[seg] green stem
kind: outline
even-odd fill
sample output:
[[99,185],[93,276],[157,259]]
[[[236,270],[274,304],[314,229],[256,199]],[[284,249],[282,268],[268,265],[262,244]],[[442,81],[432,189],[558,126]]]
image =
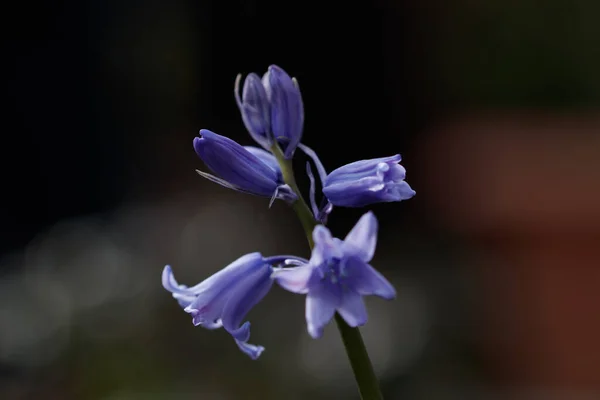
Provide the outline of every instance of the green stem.
[[355,378],[362,400],[378,400],[383,399],[379,386],[377,378],[375,374],[367,351],[362,338],[359,328],[350,327],[343,319],[340,315],[336,313],[335,319],[343,341]]
[[316,225],[312,212],[301,195],[300,191],[295,180],[292,163],[292,160],[285,159],[283,153],[276,143],[271,149],[272,153],[276,158],[280,166],[285,183],[290,186],[293,191],[298,195],[298,200],[293,203],[292,207],[298,216],[302,225],[309,243],[311,250],[314,246],[312,235],[313,229]]
[[[362,400],[383,400],[377,379],[359,329],[351,327],[336,313],[335,318],[359,390],[360,395]],[[277,159],[283,174],[284,181],[290,186],[298,196],[298,199],[292,206],[303,226],[311,251],[314,246],[312,235],[312,231],[317,224],[310,209],[302,197],[295,180],[292,163],[291,160],[285,159],[281,150],[277,144],[272,147],[271,151]]]

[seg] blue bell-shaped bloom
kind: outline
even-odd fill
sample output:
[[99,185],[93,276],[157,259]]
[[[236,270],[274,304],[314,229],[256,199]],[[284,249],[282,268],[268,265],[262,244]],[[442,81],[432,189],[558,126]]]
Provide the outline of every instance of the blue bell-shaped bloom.
[[203,327],[207,329],[217,329],[222,327],[233,336],[238,347],[245,353],[253,359],[257,359],[263,351],[264,347],[247,343],[250,336],[250,322],[242,323],[248,311],[264,298],[272,286],[273,281],[271,277],[273,269],[263,258],[260,253],[252,253],[243,256],[226,267],[195,286],[189,288],[184,285],[180,285],[175,279],[170,265],[165,267],[162,276],[163,287],[171,292],[180,305],[187,313],[191,314],[194,325]]

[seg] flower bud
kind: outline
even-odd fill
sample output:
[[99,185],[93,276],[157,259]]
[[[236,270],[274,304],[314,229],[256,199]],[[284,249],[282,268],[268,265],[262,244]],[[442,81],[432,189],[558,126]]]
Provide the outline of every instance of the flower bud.
[[414,196],[416,192],[404,181],[406,170],[399,163],[401,159],[400,154],[389,157],[357,161],[341,167],[331,172],[325,180],[322,191],[332,205],[346,207],[362,207],[369,204],[381,202],[391,202],[405,200]]
[[240,99],[239,90],[241,75],[237,76],[234,89],[235,97],[238,106],[240,110],[243,122],[253,139],[262,146],[268,149],[272,146],[273,141],[271,133],[270,120],[270,106],[265,89],[260,78],[256,74],[252,73],[246,77],[242,91],[242,96]]
[[193,142],[196,153],[217,176],[200,171],[196,171],[202,176],[223,186],[242,192],[268,197],[277,198],[288,201],[294,201],[297,196],[283,181],[281,171],[274,168],[276,163],[266,163],[266,156],[259,157],[236,142],[230,139],[205,129],[200,131],[201,137],[196,137]]

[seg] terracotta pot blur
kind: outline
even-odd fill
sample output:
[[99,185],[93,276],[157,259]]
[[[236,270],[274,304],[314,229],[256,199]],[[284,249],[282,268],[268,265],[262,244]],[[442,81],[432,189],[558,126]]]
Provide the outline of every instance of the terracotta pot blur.
[[600,114],[559,114],[536,112],[505,112],[501,113],[470,114],[442,123],[430,132],[419,145],[421,165],[412,167],[421,185],[417,190],[420,202],[426,203],[429,214],[443,225],[464,237],[473,262],[473,272],[479,280],[481,304],[477,336],[494,378],[509,385],[520,385],[593,390],[600,390]]

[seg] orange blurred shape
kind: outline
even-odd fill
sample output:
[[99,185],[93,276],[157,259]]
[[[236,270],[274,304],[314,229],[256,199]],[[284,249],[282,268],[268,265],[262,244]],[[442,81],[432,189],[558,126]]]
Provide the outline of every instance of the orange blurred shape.
[[465,237],[475,266],[473,272],[479,280],[481,302],[478,336],[495,377],[506,383],[600,390],[600,112],[561,114],[535,111],[466,114],[438,125],[419,143],[421,165],[413,167],[420,185],[416,190],[434,220]]

